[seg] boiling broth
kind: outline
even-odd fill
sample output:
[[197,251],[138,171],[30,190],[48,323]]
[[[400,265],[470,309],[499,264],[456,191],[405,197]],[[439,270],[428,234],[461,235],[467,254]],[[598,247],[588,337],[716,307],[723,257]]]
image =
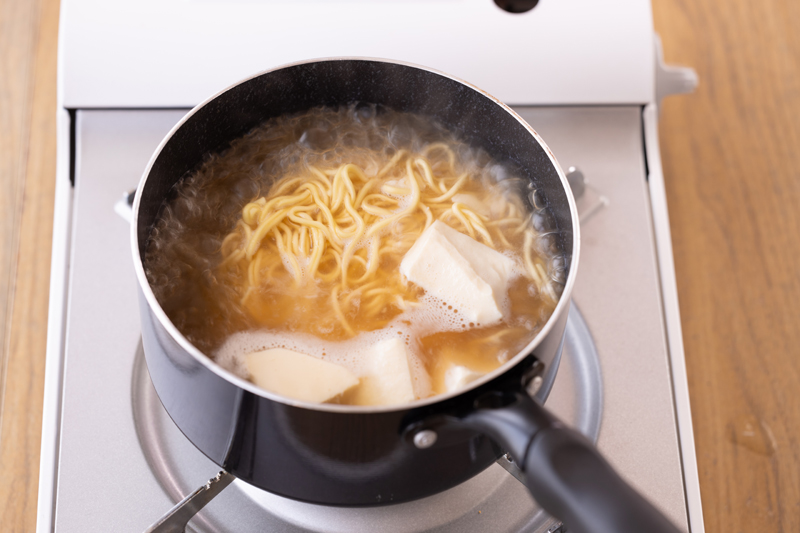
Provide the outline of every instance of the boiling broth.
[[[427,119],[370,105],[353,105],[337,109],[319,108],[300,115],[273,119],[236,141],[225,152],[212,156],[193,174],[179,183],[152,232],[145,259],[146,273],[157,298],[172,322],[191,342],[227,369],[247,379],[243,355],[265,348],[284,347],[341,364],[362,376],[370,345],[395,335],[406,343],[417,398],[444,392],[444,372],[455,363],[481,373],[492,371],[523,348],[541,328],[554,309],[564,280],[558,251],[534,232],[520,192],[527,188],[503,166]],[[519,267],[504,302],[502,321],[489,325],[470,322],[450,303],[434,297],[399,275],[400,260],[434,217],[513,259]],[[357,200],[356,186],[371,188],[360,196],[369,212],[354,214],[333,199],[331,214],[309,201],[308,182],[319,180],[318,196],[352,185],[351,204]],[[295,229],[282,222],[257,239],[252,235],[265,227],[276,212],[263,209],[271,202],[278,206],[292,195],[297,203],[294,215],[303,219]],[[437,201],[399,217],[412,206],[412,177],[436,200],[450,193],[458,202]],[[337,229],[306,229],[313,222],[329,222],[333,217],[341,223]],[[353,175],[336,182],[345,165]],[[358,227],[358,219],[374,232]]]

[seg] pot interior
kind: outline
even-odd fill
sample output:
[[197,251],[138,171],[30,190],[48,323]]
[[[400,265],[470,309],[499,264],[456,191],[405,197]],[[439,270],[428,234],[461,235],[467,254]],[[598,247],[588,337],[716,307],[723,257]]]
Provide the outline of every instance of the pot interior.
[[[458,136],[460,140],[479,148],[527,184],[527,190],[518,191],[527,207],[545,215],[535,217],[534,224],[540,235],[546,235],[563,258],[566,286],[570,287],[574,274],[571,267],[575,241],[570,199],[565,180],[551,153],[531,128],[508,108],[485,93],[460,81],[423,68],[397,63],[374,60],[340,59],[301,63],[262,73],[229,88],[200,105],[187,115],[163,142],[139,188],[135,246],[142,261],[151,231],[178,182],[198,169],[211,154],[222,152],[235,140],[272,117],[299,113],[320,106],[337,107],[355,103],[369,103],[430,118]],[[556,314],[565,314],[566,306],[560,305],[549,322],[554,322]],[[155,305],[155,298],[147,298]]]

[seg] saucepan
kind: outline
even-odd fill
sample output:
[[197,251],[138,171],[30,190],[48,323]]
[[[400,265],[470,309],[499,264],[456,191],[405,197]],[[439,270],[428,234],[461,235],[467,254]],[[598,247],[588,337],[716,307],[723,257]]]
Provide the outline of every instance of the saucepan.
[[[318,504],[340,506],[368,506],[413,500],[449,489],[482,471],[507,452],[524,472],[527,487],[540,505],[575,532],[671,532],[678,531],[654,507],[627,485],[584,437],[563,424],[542,407],[557,371],[578,263],[580,239],[576,207],[566,179],[553,154],[538,134],[506,105],[472,85],[430,69],[396,61],[344,58],[306,61],[263,72],[231,86],[194,108],[172,129],[153,155],[137,190],[133,208],[132,247],[138,281],[143,345],[147,366],[157,394],[174,423],[200,451],[235,477],[277,495]],[[546,203],[545,227],[564,262],[566,275],[559,303],[546,324],[525,348],[498,369],[473,382],[467,389],[396,406],[370,407],[304,403],[265,391],[221,368],[187,340],[169,320],[150,288],[143,264],[148,238],[173,187],[206,159],[269,118],[322,106],[335,107],[360,101],[430,117],[527,179],[539,203]]]

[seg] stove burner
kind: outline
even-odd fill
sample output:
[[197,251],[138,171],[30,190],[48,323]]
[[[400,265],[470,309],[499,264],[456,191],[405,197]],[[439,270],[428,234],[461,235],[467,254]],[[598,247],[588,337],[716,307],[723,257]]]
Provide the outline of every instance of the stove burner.
[[[521,531],[539,533],[554,532],[558,522],[543,512],[530,497],[526,488],[504,470],[514,473],[515,465],[502,460],[473,478],[445,492],[407,503],[370,508],[341,508],[309,504],[280,497],[237,480],[193,519],[191,525],[198,531],[286,531],[365,532],[378,531],[415,532],[435,530],[441,532]],[[134,362],[132,388],[132,405],[135,424],[142,450],[156,478],[173,501],[178,502],[208,480],[219,468],[194,447],[180,432],[161,405],[149,377],[140,342]],[[590,332],[580,312],[573,302],[567,327],[565,346],[558,375],[547,403],[554,412],[596,442],[602,415],[602,384],[598,357]]]

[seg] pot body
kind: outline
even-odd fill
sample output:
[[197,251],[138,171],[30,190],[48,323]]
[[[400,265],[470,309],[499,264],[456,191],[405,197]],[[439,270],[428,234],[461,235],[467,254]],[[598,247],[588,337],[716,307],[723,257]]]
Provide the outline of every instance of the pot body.
[[[565,177],[546,145],[522,119],[490,96],[458,80],[417,66],[379,60],[335,59],[296,64],[266,72],[231,87],[195,108],[172,130],[153,157],[139,187],[134,205],[133,252],[140,288],[140,308],[144,351],[152,382],[167,412],[186,437],[213,461],[247,483],[286,497],[327,505],[377,505],[420,498],[457,485],[488,467],[503,452],[492,440],[477,431],[455,424],[442,424],[435,445],[421,450],[414,445],[410,428],[443,417],[459,418],[473,410],[478,398],[495,391],[512,392],[523,390],[534,368],[544,380],[536,395],[539,401],[545,399],[557,371],[578,255],[577,214]],[[304,404],[271,395],[224,371],[193,347],[175,328],[159,306],[147,282],[142,263],[149,233],[175,183],[198,167],[206,155],[226,149],[230,142],[270,118],[319,106],[337,106],[354,102],[367,102],[431,117],[510,168],[517,176],[529,179],[528,202],[546,202],[548,215],[538,222],[562,252],[566,266],[566,284],[559,304],[546,325],[524,351],[465,391],[391,408],[355,408]]]

